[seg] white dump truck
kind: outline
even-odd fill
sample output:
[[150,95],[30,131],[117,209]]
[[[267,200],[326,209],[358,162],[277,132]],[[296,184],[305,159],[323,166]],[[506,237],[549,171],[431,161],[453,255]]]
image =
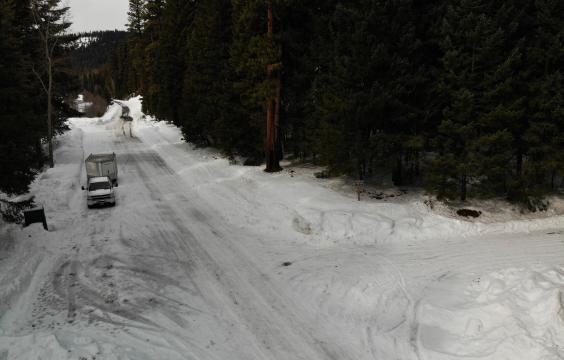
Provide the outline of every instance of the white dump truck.
[[91,178],[98,177],[108,177],[115,186],[119,185],[118,184],[118,172],[116,154],[113,153],[109,154],[90,154],[85,161],[85,165],[87,177],[88,182]]

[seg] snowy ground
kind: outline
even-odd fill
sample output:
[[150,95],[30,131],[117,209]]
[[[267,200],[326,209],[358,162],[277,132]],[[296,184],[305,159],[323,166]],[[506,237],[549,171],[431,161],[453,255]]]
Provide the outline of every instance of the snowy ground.
[[[435,214],[421,202],[398,202],[356,201],[355,196],[334,191],[329,180],[318,180],[306,173],[266,175],[261,168],[235,166],[208,150],[194,150],[182,141],[177,128],[143,119],[138,98],[125,102],[134,118],[133,139],[122,134],[119,105],[112,106],[104,117],[97,119],[70,119],[71,131],[59,138],[55,166],[39,177],[31,191],[45,206],[51,231],[45,233],[39,224],[23,229],[11,227],[0,234],[0,359],[200,359],[204,360],[299,359],[439,360],[453,359],[530,360],[564,359],[564,317],[562,293],[564,283],[564,241],[562,217],[488,224],[465,222]],[[116,208],[88,210],[81,186],[85,180],[83,160],[91,152],[116,152],[119,163],[119,184]]]

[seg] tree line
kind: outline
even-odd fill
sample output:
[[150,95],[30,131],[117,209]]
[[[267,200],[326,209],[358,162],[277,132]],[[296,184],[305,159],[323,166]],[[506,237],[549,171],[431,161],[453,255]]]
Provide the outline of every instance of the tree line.
[[187,140],[199,145],[216,147],[231,155],[243,155],[252,163],[264,160],[266,102],[276,89],[266,74],[268,64],[281,63],[280,149],[287,155],[326,165],[330,174],[345,174],[367,180],[383,172],[390,174],[398,186],[421,185],[444,197],[465,199],[469,196],[502,196],[517,201],[560,189],[564,176],[564,108],[563,104],[564,2],[556,0],[432,0],[363,0],[359,1],[317,0],[309,1],[271,0],[274,11],[274,37],[267,37],[267,0],[130,0],[129,39],[114,62],[114,74],[123,94],[134,92],[143,94],[145,110],[160,119],[168,119],[181,127]]
[[[352,2],[333,0],[295,1],[291,0],[130,0],[127,41],[111,41],[108,71],[94,72],[92,83],[101,85],[112,96],[143,95],[145,112],[180,126],[186,140],[201,146],[214,146],[230,156],[244,156],[250,165],[264,161],[267,103],[279,94],[277,153],[327,166],[330,175],[344,174],[367,180],[389,173],[397,186],[423,186],[443,197],[465,199],[469,196],[503,196],[515,202],[561,189],[564,161],[562,76],[564,29],[564,3],[556,0],[432,0],[364,0]],[[1,95],[2,147],[2,171],[28,180],[36,167],[16,164],[42,164],[42,148],[47,132],[43,115],[45,97],[32,70],[41,68],[38,41],[26,1],[0,0]],[[267,35],[269,5],[273,10],[273,36]],[[270,77],[266,71],[277,64],[276,77]],[[57,5],[57,0],[36,0]],[[62,54],[66,48],[59,43],[58,52]]]
[[67,35],[74,44],[73,48],[69,53],[69,60],[72,71],[78,79],[79,87],[83,93],[91,93],[107,106],[107,102],[116,97],[116,91],[123,93],[123,89],[116,89],[116,85],[110,73],[110,65],[114,58],[118,56],[118,51],[127,41],[128,32],[123,31],[111,30],[109,31],[96,31],[76,33]]
[[70,25],[65,19],[68,8],[60,5],[60,0],[32,0],[28,1],[10,0],[0,0],[0,127],[0,191],[7,193],[21,193],[27,191],[29,184],[46,163],[52,166],[52,138],[65,129],[64,120],[74,112],[64,101],[64,97],[75,84],[73,75],[66,71],[64,65],[69,44],[63,36]]

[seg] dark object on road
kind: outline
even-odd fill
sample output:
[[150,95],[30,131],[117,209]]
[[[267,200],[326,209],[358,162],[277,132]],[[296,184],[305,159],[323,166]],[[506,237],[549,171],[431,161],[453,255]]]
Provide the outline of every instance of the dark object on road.
[[286,261],[288,262],[284,262],[282,265],[286,267],[293,265],[292,264],[292,262]]
[[475,210],[467,209],[460,209],[457,211],[457,215],[461,216],[466,217],[478,218],[482,213],[483,212]]
[[132,125],[133,119],[130,115],[130,111],[129,107],[120,103],[117,103],[121,106],[122,110],[121,120],[123,121],[122,126],[122,131],[124,136],[126,136],[126,132],[125,125],[127,123],[129,123],[129,136],[133,138],[132,131]]
[[128,107],[124,105],[120,104],[120,105],[122,108],[122,113],[121,118],[125,121],[131,121],[133,120],[130,115],[130,111],[129,107]]
[[120,104],[120,105],[122,108],[122,112],[121,119],[126,122],[132,122],[133,120],[133,119],[130,115],[130,110],[127,106]]
[[324,170],[325,171],[317,172],[314,175],[314,176],[319,179],[326,179],[330,178],[330,175],[328,171]]
[[48,231],[48,228],[45,214],[44,209],[43,207],[39,207],[32,209],[28,210],[24,210],[24,214],[25,226],[28,226],[33,223],[42,223],[45,230]]

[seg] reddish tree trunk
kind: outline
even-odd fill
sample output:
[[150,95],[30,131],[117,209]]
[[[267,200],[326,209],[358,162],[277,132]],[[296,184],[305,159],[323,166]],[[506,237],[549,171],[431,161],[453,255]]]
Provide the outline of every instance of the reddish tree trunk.
[[[278,132],[280,107],[281,87],[281,82],[278,69],[281,65],[277,64],[272,64],[267,67],[267,74],[269,81],[275,82],[277,87],[275,97],[267,99],[267,114],[265,148],[266,156],[266,172],[276,172],[281,170],[279,163],[279,156],[277,152]],[[268,36],[272,41],[274,23],[273,8],[270,2],[268,4]]]

